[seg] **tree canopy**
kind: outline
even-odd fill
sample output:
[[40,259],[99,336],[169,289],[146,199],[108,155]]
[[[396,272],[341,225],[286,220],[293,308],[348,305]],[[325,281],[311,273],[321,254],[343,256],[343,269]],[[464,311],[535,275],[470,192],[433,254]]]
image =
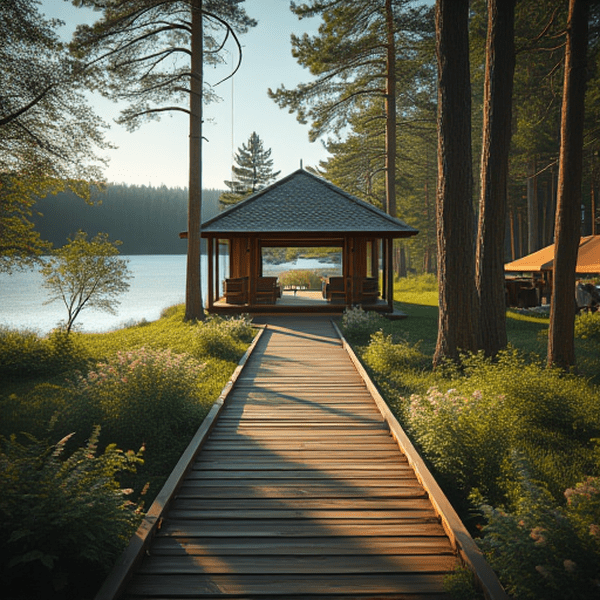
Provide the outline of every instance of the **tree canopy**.
[[118,257],[119,252],[117,247],[120,242],[110,242],[107,235],[100,233],[89,241],[85,232],[80,231],[68,244],[57,250],[42,267],[41,271],[44,277],[44,285],[50,292],[50,296],[46,303],[62,301],[67,310],[66,332],[70,332],[76,319],[83,309],[90,308],[116,314],[115,306],[119,304],[117,297],[129,289],[128,280],[132,277],[127,266],[127,260]]
[[0,3],[0,134],[0,271],[10,272],[15,269],[31,267],[39,255],[48,251],[48,246],[35,230],[31,217],[35,209],[33,199],[67,189],[89,200],[90,188],[101,180],[104,161],[100,153],[111,145],[104,138],[106,124],[90,109],[85,96],[86,71],[84,63],[71,57],[57,31],[62,22],[54,19],[46,19],[40,14],[37,0],[13,0]]
[[60,180],[100,180],[102,163],[96,152],[109,146],[104,138],[105,123],[90,109],[84,94],[85,64],[70,56],[56,31],[61,22],[53,19],[46,19],[40,14],[36,0],[13,0],[0,3],[0,139],[0,172],[17,174],[33,180],[53,177]]

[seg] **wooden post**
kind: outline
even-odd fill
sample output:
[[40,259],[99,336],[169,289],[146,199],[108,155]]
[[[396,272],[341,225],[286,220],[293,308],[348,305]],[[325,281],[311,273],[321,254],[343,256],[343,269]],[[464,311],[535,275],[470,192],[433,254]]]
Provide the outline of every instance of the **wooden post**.
[[381,244],[382,268],[382,299],[385,300],[387,299],[388,281],[388,264],[387,249],[385,240],[382,237]]
[[207,240],[207,252],[208,274],[207,288],[208,292],[208,308],[210,311],[213,307],[214,301],[214,259],[213,242],[213,238],[209,237]]
[[393,312],[393,285],[394,281],[393,274],[393,238],[386,239],[387,251],[387,269],[388,273],[387,280],[387,292],[386,296],[388,303],[391,312]]
[[221,296],[219,289],[219,281],[221,281],[221,276],[219,272],[219,260],[221,257],[221,241],[219,238],[215,238],[217,243],[215,250],[215,300],[218,300]]

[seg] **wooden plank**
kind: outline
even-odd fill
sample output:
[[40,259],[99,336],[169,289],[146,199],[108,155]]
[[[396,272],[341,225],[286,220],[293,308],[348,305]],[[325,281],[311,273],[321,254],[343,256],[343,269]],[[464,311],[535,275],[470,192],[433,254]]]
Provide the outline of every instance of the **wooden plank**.
[[134,580],[129,590],[131,594],[138,596],[150,595],[154,596],[190,598],[201,597],[219,597],[225,595],[244,595],[281,597],[284,590],[286,595],[321,594],[327,591],[336,594],[408,594],[439,594],[443,599],[443,574],[379,574],[375,577],[367,575],[344,574],[343,578],[336,578],[326,575],[315,575],[310,577],[294,575],[247,575],[242,577],[236,574],[226,575],[215,575],[196,574],[192,575],[143,575]]
[[310,486],[294,481],[284,481],[275,486],[271,481],[266,483],[254,480],[237,482],[231,481],[226,482],[212,481],[187,481],[181,486],[178,496],[182,498],[186,497],[207,498],[219,498],[226,502],[231,499],[244,498],[267,497],[273,499],[300,498],[307,500],[313,498],[325,498],[336,500],[347,498],[365,498],[380,499],[392,497],[420,497],[425,493],[422,487],[414,477],[409,480],[404,478],[401,482],[391,481],[386,485],[378,480],[373,481],[361,480],[361,485],[352,488],[320,482],[310,482]]
[[314,555],[317,548],[320,555],[341,556],[358,554],[395,555],[417,555],[440,554],[453,555],[453,550],[446,536],[432,537],[347,537],[284,538],[260,539],[240,537],[236,538],[176,538],[159,537],[154,540],[152,548],[153,555],[181,555],[188,556],[213,554],[219,556],[242,555],[254,556],[265,555],[269,556],[276,555],[296,556],[301,555]]
[[[347,510],[400,510],[427,509],[432,508],[426,495],[416,496],[412,495],[395,497],[379,498],[364,497],[343,499],[337,498],[292,498],[283,500],[279,498],[252,498],[236,499],[228,498],[225,503],[218,500],[191,498],[178,494],[172,505],[175,509],[198,510],[200,515],[204,511],[253,511],[257,510],[286,511],[336,510],[343,516]],[[279,511],[276,516],[281,517]],[[277,513],[273,512],[273,517]]]
[[298,556],[246,556],[230,555],[226,557],[220,556],[151,556],[145,559],[138,572],[142,574],[164,575],[205,573],[218,574],[254,575],[303,574],[310,575],[319,574],[328,575],[402,573],[449,573],[455,565],[455,558],[451,555],[387,555],[383,557],[363,554],[359,556],[353,555],[346,555],[343,561],[337,556],[329,556],[325,555],[311,556],[302,555]]
[[[167,519],[157,535],[172,537],[230,537],[261,538],[286,537],[361,536],[372,537],[374,533],[374,523],[358,520],[315,519],[304,521],[279,519],[243,520],[230,519],[203,521]],[[437,520],[409,519],[402,520],[386,519],[377,524],[377,535],[382,537],[413,536],[418,531],[420,536],[446,536],[444,530]]]

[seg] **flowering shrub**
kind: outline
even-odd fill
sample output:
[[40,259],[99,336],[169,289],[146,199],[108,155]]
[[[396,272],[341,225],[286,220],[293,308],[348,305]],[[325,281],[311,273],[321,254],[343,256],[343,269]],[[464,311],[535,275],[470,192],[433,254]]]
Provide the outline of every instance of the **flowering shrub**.
[[345,309],[342,318],[342,330],[345,336],[348,340],[358,342],[366,341],[372,333],[381,327],[385,319],[373,311],[366,312],[362,307],[357,306]]
[[245,351],[247,343],[251,341],[255,333],[251,323],[251,318],[247,315],[241,315],[237,317],[226,318],[215,316],[208,317],[206,321],[198,326],[191,351],[199,358],[212,357],[236,362],[241,358]]
[[408,426],[415,439],[438,472],[450,481],[466,495],[475,491],[494,502],[505,500],[501,483],[503,472],[503,465],[510,447],[509,440],[512,423],[504,411],[502,396],[483,395],[479,390],[470,395],[460,394],[457,390],[451,389],[444,393],[433,387],[424,395],[412,395],[407,413]]
[[72,583],[66,576],[66,572],[77,573],[74,564],[104,575],[135,531],[141,519],[140,507],[128,499],[132,490],[122,489],[118,479],[122,473],[133,471],[142,462],[140,453],[123,452],[111,444],[100,455],[97,450],[99,431],[97,427],[85,445],[75,450],[69,457],[65,457],[66,437],[53,446],[29,436],[26,443],[19,443],[14,436],[0,439],[0,569],[4,592],[11,596],[12,585],[19,593],[18,597],[49,597],[48,590],[64,588]]
[[198,398],[198,378],[204,366],[189,355],[175,354],[168,350],[141,349],[125,352],[119,352],[111,359],[99,364],[85,376],[81,375],[71,384],[71,390],[77,401],[73,403],[69,410],[76,422],[89,421],[102,424],[106,437],[120,446],[128,448],[137,448],[152,439],[147,451],[155,458],[171,458],[175,448],[177,453],[181,452],[180,439],[187,443],[200,423],[205,410]]
[[507,591],[514,599],[575,600],[597,599],[600,592],[600,542],[598,525],[600,514],[600,479],[589,478],[565,492],[567,506],[558,504],[545,489],[532,483],[527,473],[521,470],[521,498],[513,514],[486,506],[482,507],[489,523],[483,529],[484,536],[479,543],[492,567],[498,572]]

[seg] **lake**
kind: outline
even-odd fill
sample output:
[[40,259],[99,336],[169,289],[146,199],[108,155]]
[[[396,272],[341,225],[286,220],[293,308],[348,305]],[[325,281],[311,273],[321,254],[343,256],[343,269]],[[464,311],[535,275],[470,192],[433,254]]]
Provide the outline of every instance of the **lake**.
[[[137,255],[123,257],[129,260],[129,269],[133,275],[128,292],[119,297],[121,303],[116,307],[118,312],[114,315],[85,308],[75,322],[76,329],[85,332],[104,332],[142,320],[152,321],[158,319],[164,308],[185,302],[185,287],[186,255]],[[45,335],[66,318],[66,307],[58,301],[45,305],[49,293],[42,287],[43,278],[37,270],[11,274],[0,273],[0,325],[16,329],[29,329]],[[323,268],[324,264],[317,259],[300,259],[295,263],[285,263],[272,268],[274,272],[282,272],[291,268],[309,269]],[[207,293],[206,289],[207,273],[206,260],[202,260],[203,299],[206,303]],[[222,274],[228,272],[228,256],[222,256],[218,271]]]

